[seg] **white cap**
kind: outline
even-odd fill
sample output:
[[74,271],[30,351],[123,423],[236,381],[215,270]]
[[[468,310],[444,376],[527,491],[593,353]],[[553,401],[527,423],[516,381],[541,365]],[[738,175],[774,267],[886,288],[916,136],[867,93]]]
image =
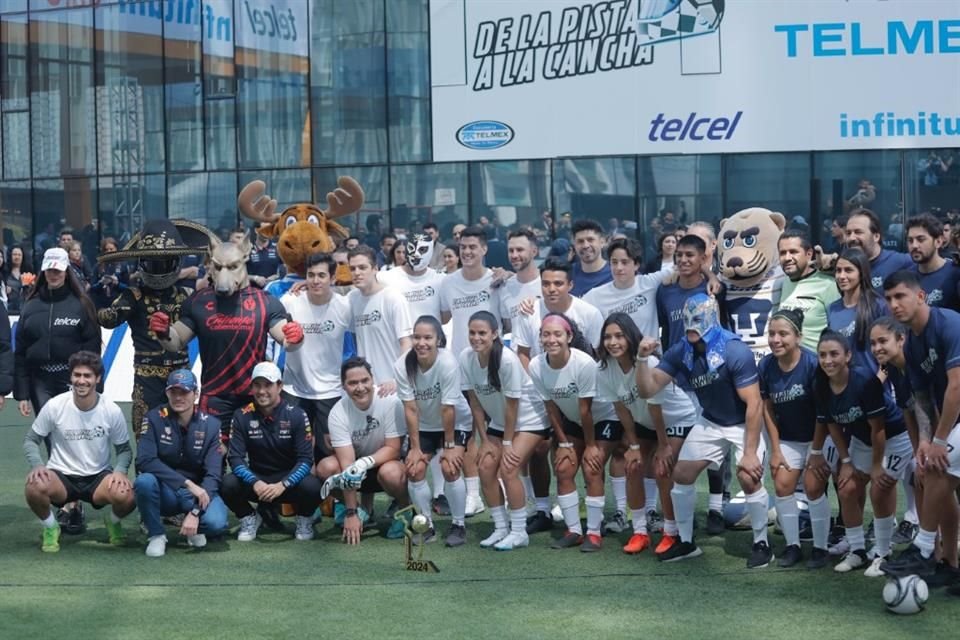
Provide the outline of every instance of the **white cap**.
[[265,361],[256,365],[253,370],[251,379],[263,378],[273,383],[280,382],[282,379],[282,373],[274,362]]
[[52,269],[60,271],[66,271],[69,266],[69,260],[67,252],[63,249],[58,247],[49,249],[45,252],[40,270],[45,270]]

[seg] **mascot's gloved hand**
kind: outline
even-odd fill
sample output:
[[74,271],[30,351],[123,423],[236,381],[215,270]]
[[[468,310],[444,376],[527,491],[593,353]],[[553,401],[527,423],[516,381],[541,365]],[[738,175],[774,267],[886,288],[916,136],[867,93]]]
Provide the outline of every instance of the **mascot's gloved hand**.
[[149,330],[154,332],[160,338],[165,339],[169,337],[170,323],[170,318],[166,313],[158,311],[154,313],[150,316],[148,327]]
[[287,344],[292,345],[301,343],[304,339],[304,333],[302,327],[298,322],[292,321],[287,321],[283,327],[282,330]]

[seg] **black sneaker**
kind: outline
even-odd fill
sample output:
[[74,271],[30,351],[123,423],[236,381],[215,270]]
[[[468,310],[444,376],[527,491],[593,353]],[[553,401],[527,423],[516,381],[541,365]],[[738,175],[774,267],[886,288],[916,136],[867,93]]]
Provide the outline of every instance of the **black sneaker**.
[[812,570],[824,568],[828,565],[830,556],[827,550],[814,547],[811,551],[810,557],[806,563],[806,568]]
[[65,516],[67,523],[63,532],[71,535],[78,535],[86,532],[86,520],[82,503],[77,502],[72,509],[66,512]]
[[707,516],[707,521],[706,530],[707,534],[713,536],[722,534],[725,530],[725,522],[722,513],[719,511],[713,510],[709,510]]
[[753,544],[751,555],[747,561],[747,568],[760,568],[767,567],[774,558],[772,551],[769,545],[766,541],[760,541]]
[[788,568],[797,564],[803,560],[803,556],[802,551],[799,545],[788,545],[778,561],[778,566],[782,568]]
[[646,512],[647,526],[648,533],[662,533],[663,529],[663,516],[655,510],[649,510]]
[[418,546],[429,544],[435,541],[436,537],[436,530],[432,527],[421,534],[414,534],[411,541],[413,545]]
[[582,544],[584,539],[583,535],[567,530],[561,538],[555,540],[551,545],[551,549],[563,549],[577,547]]
[[933,575],[925,578],[928,587],[933,588],[950,587],[956,584],[960,584],[960,569],[955,568],[941,560],[937,564]]
[[445,495],[441,494],[437,498],[433,499],[432,509],[437,515],[446,516],[451,515],[449,503]]
[[551,515],[543,511],[538,511],[532,516],[528,517],[526,525],[526,531],[528,535],[530,535],[541,532],[551,531],[554,524]]
[[918,547],[911,544],[895,558],[881,565],[881,569],[885,574],[896,577],[900,577],[914,574],[926,578],[934,575],[936,568],[936,559],[932,556],[929,558],[924,558]]
[[448,547],[456,547],[464,545],[466,542],[466,531],[464,526],[460,525],[451,525],[451,526],[447,533],[445,540],[445,545]]
[[693,541],[685,542],[681,540],[672,545],[668,550],[658,555],[659,560],[663,562],[674,562],[696,557],[700,556],[703,552]]
[[257,507],[257,511],[261,517],[263,524],[269,529],[276,532],[286,532],[286,527],[280,519],[279,505],[271,503],[260,503]]
[[919,529],[918,525],[906,520],[902,520],[898,525],[892,537],[892,543],[897,545],[904,544],[908,544],[912,543]]

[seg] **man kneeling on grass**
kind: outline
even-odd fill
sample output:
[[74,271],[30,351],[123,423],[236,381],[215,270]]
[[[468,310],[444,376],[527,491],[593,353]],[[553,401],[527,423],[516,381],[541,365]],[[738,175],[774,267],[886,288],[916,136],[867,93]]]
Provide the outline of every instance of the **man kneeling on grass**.
[[[27,503],[43,524],[42,552],[59,552],[60,527],[50,509],[51,504],[59,506],[80,500],[90,503],[97,509],[110,505],[110,510],[104,519],[110,544],[119,545],[123,542],[121,519],[134,509],[134,495],[127,473],[132,457],[127,424],[121,409],[95,391],[103,376],[103,365],[100,356],[88,351],[79,351],[69,358],[71,390],[54,397],[42,408],[24,440],[23,449],[32,471],[27,475],[25,494]],[[49,438],[49,458],[44,466],[40,445]],[[115,466],[111,468],[110,443],[113,443],[116,455]]]

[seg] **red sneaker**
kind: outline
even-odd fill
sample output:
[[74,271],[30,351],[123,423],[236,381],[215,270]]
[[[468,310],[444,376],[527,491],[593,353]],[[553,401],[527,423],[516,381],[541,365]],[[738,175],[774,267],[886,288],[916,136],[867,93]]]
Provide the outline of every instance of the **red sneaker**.
[[650,546],[651,542],[649,536],[645,533],[636,533],[631,536],[628,542],[623,548],[624,553],[629,554],[637,554],[643,551]]
[[679,541],[679,537],[671,535],[664,534],[657,546],[655,550],[655,554],[660,554],[664,553],[668,550],[675,544]]

